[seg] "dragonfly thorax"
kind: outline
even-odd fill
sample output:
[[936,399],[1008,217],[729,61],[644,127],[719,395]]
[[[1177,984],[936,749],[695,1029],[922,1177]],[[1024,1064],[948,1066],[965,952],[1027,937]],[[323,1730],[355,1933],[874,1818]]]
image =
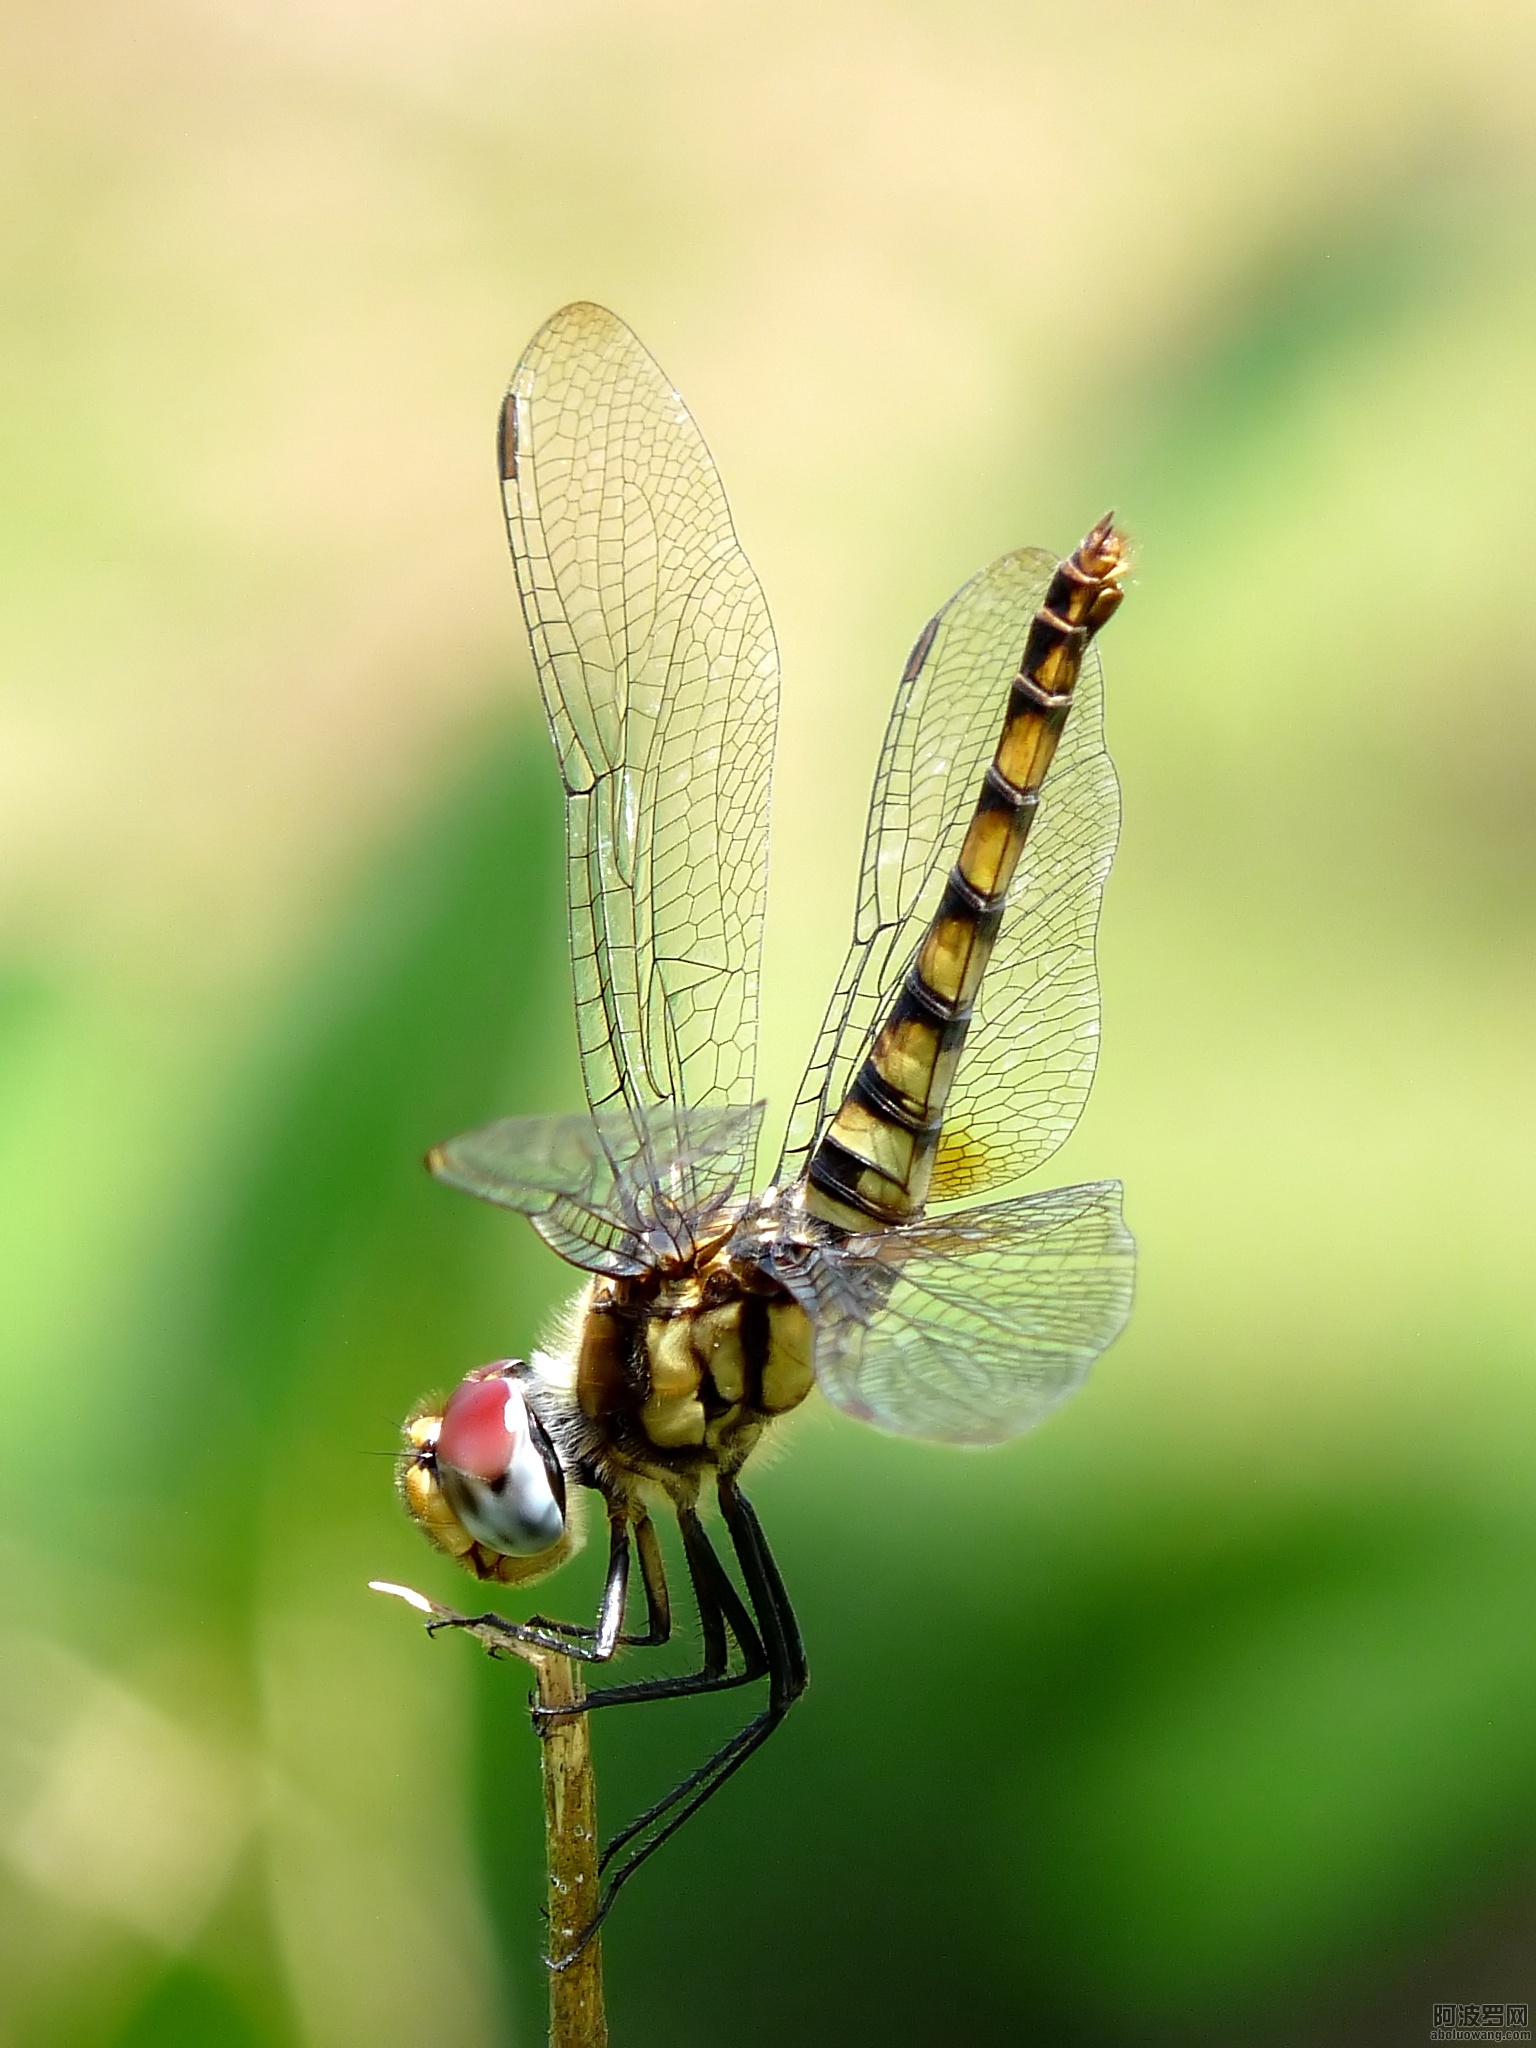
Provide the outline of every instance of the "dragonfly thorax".
[[721,1247],[705,1252],[690,1270],[595,1282],[581,1306],[575,1345],[574,1396],[598,1445],[598,1460],[666,1485],[710,1467],[735,1472],[771,1421],[800,1405],[813,1385],[813,1333],[807,1316],[783,1289]]

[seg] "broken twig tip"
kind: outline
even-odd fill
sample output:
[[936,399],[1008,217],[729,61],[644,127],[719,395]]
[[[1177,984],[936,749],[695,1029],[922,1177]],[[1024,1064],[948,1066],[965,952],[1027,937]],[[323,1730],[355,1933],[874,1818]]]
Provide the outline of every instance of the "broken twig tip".
[[422,1594],[407,1586],[385,1581],[369,1581],[368,1586],[369,1590],[399,1598],[420,1612],[430,1617],[438,1612],[437,1605]]

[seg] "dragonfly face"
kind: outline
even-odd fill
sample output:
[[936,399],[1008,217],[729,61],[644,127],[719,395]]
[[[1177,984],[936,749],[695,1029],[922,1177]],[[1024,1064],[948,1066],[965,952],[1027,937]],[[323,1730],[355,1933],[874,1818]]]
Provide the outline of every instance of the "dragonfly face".
[[[1099,1028],[1093,934],[1119,822],[1092,640],[1121,600],[1122,542],[1106,519],[1062,562],[1033,550],[1005,555],[963,586],[921,633],[898,689],[870,805],[857,922],[769,1187],[752,1194],[760,1121],[752,1076],[778,664],[768,615],[701,435],[655,363],[613,314],[579,303],[554,316],[528,346],[502,410],[501,468],[513,561],[566,795],[573,993],[588,1112],[494,1123],[437,1147],[427,1162],[441,1180],[520,1213],[588,1280],[549,1350],[470,1373],[443,1409],[408,1421],[401,1490],[428,1536],[482,1578],[523,1584],[562,1563],[580,1539],[572,1511],[584,1495],[600,1499],[610,1528],[608,1574],[595,1628],[479,1617],[515,1638],[596,1662],[670,1636],[671,1602],[651,1511],[659,1500],[675,1515],[704,1646],[699,1670],[591,1692],[592,1707],[767,1681],[763,1709],[722,1750],[610,1844],[604,1913],[621,1884],[769,1735],[807,1682],[791,1603],[738,1475],[765,1433],[818,1385],[837,1408],[893,1432],[977,1445],[1027,1429],[1074,1387],[1129,1315],[1134,1255],[1114,1182],[975,1201],[1038,1167],[1075,1126],[1092,1077]],[[718,1501],[741,1585],[725,1569],[699,1518],[706,1488]],[[624,1634],[631,1562],[637,1560],[648,1611],[645,1632]]]
[[400,1465],[400,1486],[406,1505],[430,1538],[480,1578],[525,1584],[551,1570],[573,1552],[573,1532],[568,1525],[565,1468],[551,1436],[524,1385],[528,1369],[521,1361],[507,1360],[475,1370],[460,1383],[439,1414],[425,1407],[405,1424],[407,1448]]

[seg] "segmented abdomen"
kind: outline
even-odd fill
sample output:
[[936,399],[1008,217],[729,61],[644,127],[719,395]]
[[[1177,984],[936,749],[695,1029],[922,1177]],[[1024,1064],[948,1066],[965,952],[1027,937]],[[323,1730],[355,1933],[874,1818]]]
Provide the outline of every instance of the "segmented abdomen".
[[947,1101],[1012,881],[1071,702],[1086,647],[1121,602],[1124,544],[1107,516],[1057,569],[1030,627],[1019,672],[1012,683],[1001,736],[943,897],[864,1063],[809,1162],[805,1200],[809,1212],[846,1229],[862,1231],[908,1222],[923,1210]]

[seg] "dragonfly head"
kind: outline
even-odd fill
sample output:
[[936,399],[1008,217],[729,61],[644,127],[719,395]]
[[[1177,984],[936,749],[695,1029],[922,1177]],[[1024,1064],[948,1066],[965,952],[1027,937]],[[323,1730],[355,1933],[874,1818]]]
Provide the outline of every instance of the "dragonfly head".
[[402,1459],[401,1490],[407,1506],[430,1539],[481,1578],[520,1583],[540,1576],[564,1560],[576,1545],[568,1523],[565,1475],[553,1441],[524,1389],[522,1361],[504,1360],[471,1371],[440,1408],[435,1403],[409,1417],[405,1427],[406,1449]]

